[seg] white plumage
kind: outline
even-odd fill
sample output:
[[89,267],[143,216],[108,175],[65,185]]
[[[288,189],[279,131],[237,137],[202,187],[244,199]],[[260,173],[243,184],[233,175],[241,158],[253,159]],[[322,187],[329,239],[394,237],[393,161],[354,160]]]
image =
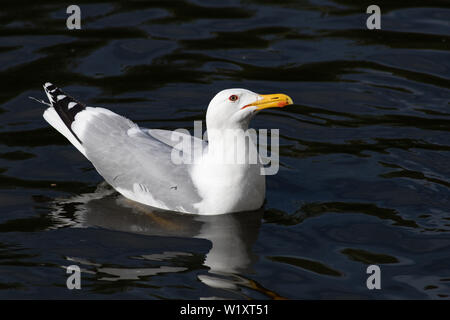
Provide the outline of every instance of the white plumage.
[[[232,157],[257,152],[252,142],[235,147],[234,139],[244,139],[250,120],[257,111],[270,107],[280,107],[293,103],[289,97],[281,94],[273,95],[260,95],[244,89],[227,89],[217,94],[209,104],[206,120],[208,132],[208,142],[177,132],[162,130],[141,128],[131,121],[107,109],[86,106],[67,95],[50,83],[45,83],[44,88],[51,105],[44,113],[45,120],[63,135],[89,160],[108,183],[127,198],[151,206],[167,210],[199,214],[220,214],[230,212],[255,210],[262,206],[265,196],[265,176],[261,174],[261,162],[255,163],[248,162],[231,163],[223,161],[223,154]],[[195,163],[173,163],[172,158],[172,151],[191,153],[193,149],[180,148],[178,144],[180,138],[190,139],[190,145],[201,149],[200,156]],[[234,132],[230,137],[229,132]]]

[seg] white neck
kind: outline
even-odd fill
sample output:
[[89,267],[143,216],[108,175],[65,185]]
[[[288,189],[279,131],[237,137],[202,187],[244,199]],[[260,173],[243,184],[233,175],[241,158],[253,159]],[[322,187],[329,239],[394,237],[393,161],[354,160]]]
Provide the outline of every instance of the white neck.
[[[256,142],[256,134],[254,130],[248,130],[248,122],[244,123],[239,123],[232,127],[228,126],[225,128],[212,128],[208,126],[207,137],[208,135],[208,157],[212,160],[217,161],[217,163],[228,164],[257,164],[259,157],[254,141]],[[251,136],[253,132],[255,136]]]
[[257,209],[262,205],[265,195],[265,176],[261,174],[261,165],[255,144],[250,140],[248,127],[242,128],[238,128],[217,130],[211,129],[208,130],[208,151],[199,164],[194,169],[194,182],[200,194],[205,200],[195,205],[200,212],[216,213],[235,212],[237,207],[241,210],[253,210]]

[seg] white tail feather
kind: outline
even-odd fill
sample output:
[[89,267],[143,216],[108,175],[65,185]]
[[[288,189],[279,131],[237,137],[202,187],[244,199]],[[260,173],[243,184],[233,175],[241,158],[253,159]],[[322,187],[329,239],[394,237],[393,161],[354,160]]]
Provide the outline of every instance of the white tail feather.
[[44,119],[53,127],[68,139],[87,159],[86,153],[83,147],[77,139],[67,127],[61,119],[56,111],[53,107],[48,107],[50,108],[47,108],[43,115]]

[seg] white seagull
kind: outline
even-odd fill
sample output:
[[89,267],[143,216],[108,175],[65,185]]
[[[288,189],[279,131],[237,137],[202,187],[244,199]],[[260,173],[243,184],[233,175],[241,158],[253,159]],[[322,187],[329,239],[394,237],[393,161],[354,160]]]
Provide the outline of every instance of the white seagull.
[[[291,98],[283,94],[260,95],[245,89],[227,89],[220,92],[211,100],[207,110],[206,121],[208,141],[201,140],[195,137],[174,131],[142,128],[128,119],[104,108],[86,106],[68,95],[51,83],[45,83],[44,88],[50,103],[42,102],[49,106],[43,114],[44,119],[70,141],[94,166],[102,177],[117,191],[127,198],[140,203],[165,210],[206,215],[256,210],[262,207],[265,196],[265,176],[261,174],[261,162],[227,163],[218,159],[222,155],[247,154],[256,148],[252,142],[238,146],[242,149],[230,148],[230,139],[236,139],[226,134],[227,130],[231,130],[241,136],[245,134],[251,119],[258,111],[273,107],[283,107],[293,103]],[[201,159],[192,163],[174,163],[171,158],[173,149],[178,147],[179,135],[190,140],[193,145],[201,148]],[[195,152],[194,148],[175,150],[182,153]]]

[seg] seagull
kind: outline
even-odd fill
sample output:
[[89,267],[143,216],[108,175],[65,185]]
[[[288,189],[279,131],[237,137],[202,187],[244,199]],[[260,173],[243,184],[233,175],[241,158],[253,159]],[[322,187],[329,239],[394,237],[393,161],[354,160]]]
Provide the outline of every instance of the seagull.
[[[105,181],[126,198],[148,206],[171,211],[203,215],[211,215],[256,210],[262,207],[265,197],[265,176],[261,172],[262,165],[261,161],[252,162],[247,160],[239,162],[222,161],[224,155],[235,159],[240,154],[248,155],[257,149],[252,141],[238,145],[232,145],[236,138],[245,138],[251,118],[258,112],[265,109],[293,104],[292,98],[284,94],[258,94],[245,89],[226,89],[216,94],[209,104],[206,115],[208,141],[177,131],[142,128],[130,120],[107,109],[100,107],[90,107],[76,100],[51,83],[46,82],[43,87],[49,102],[34,99],[49,106],[42,115],[47,122],[69,140],[92,164]],[[192,161],[179,162],[172,159],[175,152],[183,155],[200,154],[199,158]],[[180,139],[190,142],[188,148],[180,147]]]

